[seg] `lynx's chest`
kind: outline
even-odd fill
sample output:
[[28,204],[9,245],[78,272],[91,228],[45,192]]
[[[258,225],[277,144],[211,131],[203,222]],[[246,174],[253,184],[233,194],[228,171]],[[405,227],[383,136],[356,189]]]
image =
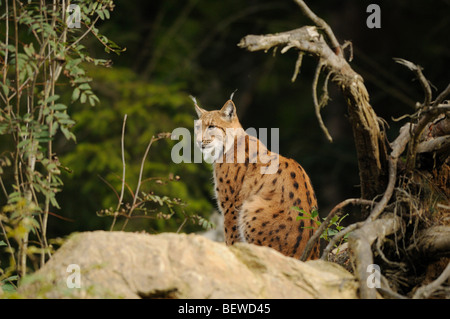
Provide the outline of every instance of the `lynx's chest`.
[[224,163],[219,163],[214,165],[214,174],[213,172],[214,179],[215,195],[219,209],[221,209],[224,214],[226,209],[233,205],[231,204],[238,202],[241,197],[246,194],[242,194],[242,185],[244,182],[246,176],[247,166],[246,164]]

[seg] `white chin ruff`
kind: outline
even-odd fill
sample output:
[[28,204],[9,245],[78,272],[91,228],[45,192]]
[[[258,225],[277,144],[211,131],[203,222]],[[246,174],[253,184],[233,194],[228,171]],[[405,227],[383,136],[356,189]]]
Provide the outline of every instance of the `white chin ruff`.
[[209,147],[205,149],[202,149],[203,157],[206,162],[211,164],[212,163],[216,162],[221,156],[223,151],[223,148],[221,144],[220,147]]

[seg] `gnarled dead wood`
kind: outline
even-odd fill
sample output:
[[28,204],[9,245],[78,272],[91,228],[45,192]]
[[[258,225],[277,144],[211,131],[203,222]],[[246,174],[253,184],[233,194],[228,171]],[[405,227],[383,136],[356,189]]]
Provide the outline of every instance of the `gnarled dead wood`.
[[436,259],[443,257],[450,257],[450,226],[436,226],[425,229],[418,234],[415,243],[411,244],[407,249],[409,255],[415,255],[420,257]]
[[442,284],[450,278],[450,262],[446,267],[444,271],[442,273],[436,280],[429,284],[425,286],[419,288],[416,292],[413,297],[413,299],[427,298],[440,288]]
[[450,135],[446,135],[448,136],[440,136],[434,139],[420,143],[417,147],[417,153],[434,152],[440,150],[446,151],[450,146]]
[[348,243],[353,257],[356,256],[353,261],[356,267],[355,274],[359,281],[360,287],[360,297],[366,299],[376,299],[376,288],[368,288],[367,281],[370,275],[366,268],[373,263],[373,257],[371,247],[374,241],[380,238],[383,238],[397,231],[401,226],[402,221],[400,217],[395,216],[391,214],[387,214],[381,218],[366,224],[360,228],[351,233],[350,232]]
[[[329,251],[345,234],[349,234],[349,250],[356,266],[356,274],[360,283],[360,297],[365,298],[373,298],[377,295],[375,289],[369,289],[367,285],[367,266],[373,263],[372,244],[377,239],[377,251],[383,255],[380,246],[385,236],[405,229],[402,218],[386,213],[386,207],[396,199],[395,190],[401,188],[401,179],[406,178],[416,169],[415,160],[418,153],[439,151],[439,157],[444,158],[449,149],[448,142],[449,128],[448,115],[450,105],[444,100],[450,93],[450,85],[433,101],[431,85],[422,72],[422,68],[414,63],[401,59],[395,60],[416,73],[424,92],[424,102],[416,104],[417,110],[413,115],[407,115],[412,121],[402,127],[399,136],[388,146],[379,120],[369,102],[369,96],[361,76],[351,68],[342,51],[345,46],[341,46],[326,22],[314,14],[302,0],[294,0],[300,7],[305,15],[314,22],[316,26],[307,26],[289,31],[264,35],[247,35],[237,45],[250,51],[266,51],[280,47],[282,54],[293,48],[298,50],[299,57],[295,66],[293,80],[298,75],[304,55],[311,55],[319,59],[313,81],[313,100],[317,118],[322,129],[330,141],[331,136],[323,123],[320,112],[323,103],[319,102],[316,94],[319,78],[322,72],[327,75],[324,86],[325,90],[329,79],[339,87],[346,100],[350,122],[352,126],[360,175],[361,199],[345,201],[335,207],[307,244],[304,255],[309,255],[310,246],[316,242],[332,217],[337,213],[342,206],[354,201],[373,201],[373,207],[365,221],[352,224],[334,236],[322,255],[322,259],[327,257]],[[422,250],[426,247],[435,252],[448,251],[446,237],[430,237],[425,233],[421,233],[412,249]],[[384,286],[385,293],[396,298],[404,297],[389,290],[389,285]],[[402,155],[406,155],[406,165],[399,160]],[[385,260],[389,264],[398,266],[404,264]],[[387,150],[389,146],[392,150],[389,155]],[[382,196],[378,201],[373,200],[378,196]],[[323,96],[325,101],[327,96],[326,91]]]

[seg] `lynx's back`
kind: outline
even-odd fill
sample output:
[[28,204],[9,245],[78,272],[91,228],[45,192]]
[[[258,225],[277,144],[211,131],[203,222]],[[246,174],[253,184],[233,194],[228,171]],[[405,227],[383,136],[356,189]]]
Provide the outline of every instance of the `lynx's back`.
[[[297,220],[297,216],[303,216],[302,212],[291,207],[295,206],[308,215],[317,208],[317,202],[310,179],[303,168],[294,160],[269,151],[257,138],[246,134],[238,120],[234,103],[230,100],[225,103],[222,109],[208,112],[195,105],[199,119],[196,126],[196,140],[206,157],[213,160],[215,192],[218,207],[224,216],[225,240],[227,245],[231,245],[237,242],[245,242],[273,248],[285,255],[296,258],[300,257],[316,226],[314,219],[305,219]],[[319,258],[319,245],[317,244],[310,254],[309,259]]]

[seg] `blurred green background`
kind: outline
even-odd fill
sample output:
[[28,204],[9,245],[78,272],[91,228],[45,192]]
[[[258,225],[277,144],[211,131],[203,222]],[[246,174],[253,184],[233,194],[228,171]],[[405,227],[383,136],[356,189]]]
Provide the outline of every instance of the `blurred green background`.
[[[321,214],[326,215],[331,207],[346,198],[359,196],[356,155],[344,100],[336,87],[330,86],[331,102],[322,112],[324,120],[334,140],[333,144],[328,143],[320,129],[314,114],[311,92],[311,82],[317,62],[315,58],[305,56],[299,78],[292,84],[291,77],[298,54],[292,50],[282,55],[262,52],[251,53],[237,47],[237,43],[247,34],[261,34],[285,31],[310,24],[292,0],[219,1],[199,0],[177,1],[173,0],[143,1],[118,0],[110,19],[99,25],[101,32],[127,50],[119,55],[107,54],[93,37],[83,42],[94,57],[112,60],[112,68],[89,67],[87,74],[93,78],[92,86],[100,101],[95,107],[74,102],[69,108],[72,117],[77,123],[74,130],[78,142],[56,141],[55,148],[62,164],[71,170],[63,173],[64,189],[57,197],[62,209],[53,212],[61,217],[50,216],[48,237],[62,236],[74,231],[109,229],[113,218],[97,216],[96,212],[117,205],[117,196],[107,183],[120,192],[122,168],[120,142],[123,117],[128,114],[125,139],[128,184],[134,190],[142,158],[151,136],[161,132],[169,132],[178,127],[186,127],[192,132],[195,113],[189,94],[194,95],[202,107],[209,110],[220,108],[234,90],[238,90],[234,96],[238,114],[244,128],[280,128],[280,154],[297,160],[309,173],[317,194]],[[312,10],[329,23],[341,43],[346,40],[352,40],[354,59],[351,65],[364,77],[375,112],[389,122],[388,134],[390,139],[396,136],[400,123],[394,123],[390,118],[413,112],[414,103],[423,99],[419,83],[414,81],[412,73],[393,61],[393,57],[403,58],[423,66],[425,75],[440,92],[448,84],[450,64],[449,25],[450,1],[364,1],[360,0],[330,1],[307,1]],[[179,198],[186,203],[185,210],[188,214],[199,214],[207,218],[215,209],[212,189],[211,168],[206,164],[184,163],[175,165],[170,158],[171,147],[177,141],[159,140],[153,145],[145,163],[144,178],[156,177],[143,185],[145,191],[172,198]],[[126,230],[143,230],[151,232],[176,230],[184,218],[178,210],[176,216],[170,220],[137,218],[130,221]],[[366,8],[371,2],[381,5],[381,29],[368,29]],[[198,225],[188,221],[182,231],[201,230]],[[61,86],[59,94],[70,102],[70,94]],[[130,201],[130,195],[126,192],[126,201]]]

